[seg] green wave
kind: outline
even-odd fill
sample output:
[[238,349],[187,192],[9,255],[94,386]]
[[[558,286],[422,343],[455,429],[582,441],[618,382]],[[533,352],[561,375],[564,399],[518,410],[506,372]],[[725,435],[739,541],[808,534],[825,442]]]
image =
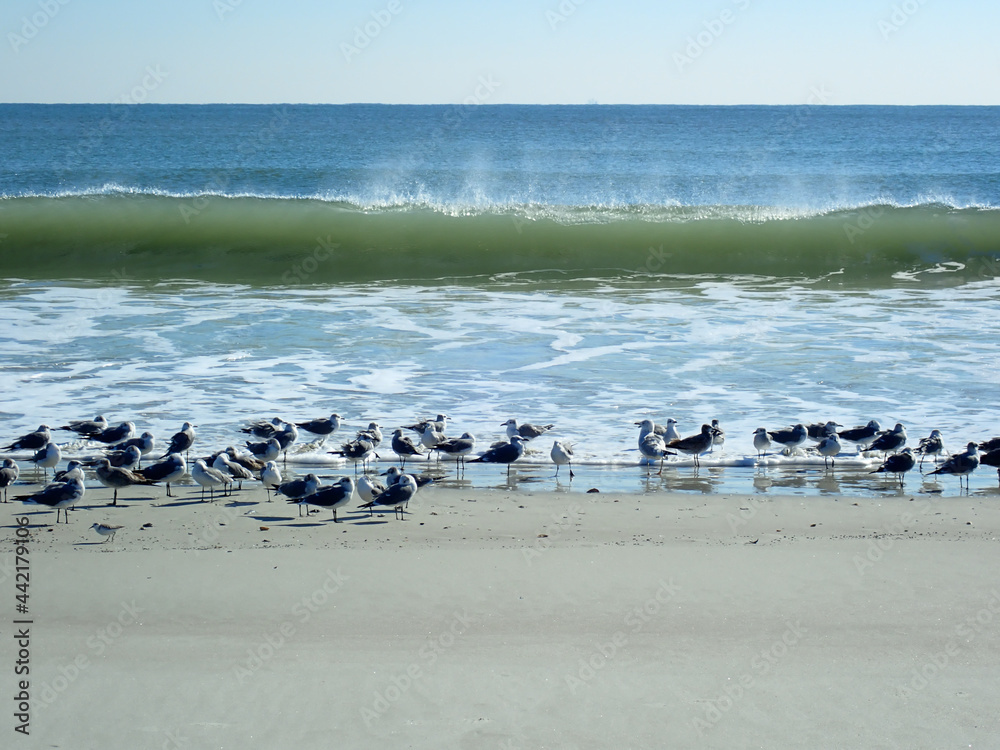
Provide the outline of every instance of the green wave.
[[216,196],[102,195],[0,198],[0,249],[6,278],[152,281],[186,279],[267,286],[397,280],[473,279],[504,274],[553,272],[563,277],[699,274],[815,278],[836,274],[845,284],[909,279],[911,274],[937,270],[959,272],[960,280],[1000,276],[1000,210],[927,205],[904,207],[875,205],[804,215],[761,208],[720,206],[663,208],[516,207],[493,210],[446,210],[425,206],[365,207],[319,200]]

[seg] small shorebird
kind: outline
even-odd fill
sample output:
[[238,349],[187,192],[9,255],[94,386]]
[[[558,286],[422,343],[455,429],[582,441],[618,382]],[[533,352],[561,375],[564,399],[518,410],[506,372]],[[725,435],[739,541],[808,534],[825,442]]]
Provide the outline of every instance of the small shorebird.
[[374,506],[392,507],[394,511],[394,517],[404,520],[403,508],[417,492],[417,482],[411,475],[403,474],[396,483],[389,486],[385,492],[378,495],[368,502],[364,503],[359,507],[369,509],[371,517]]
[[550,454],[551,459],[556,465],[556,476],[558,476],[559,468],[563,465],[569,465],[569,474],[571,482],[575,475],[572,469],[573,448],[571,444],[558,441],[554,441]]
[[510,442],[502,444],[490,449],[479,457],[471,460],[470,462],[475,463],[479,462],[486,463],[506,464],[508,476],[510,472],[510,465],[523,456],[527,440],[519,435],[515,435],[510,438]]
[[154,482],[162,482],[166,484],[166,497],[173,497],[170,491],[170,484],[179,480],[187,473],[187,465],[183,456],[178,453],[169,454],[163,461],[149,465],[145,468],[135,470],[136,474]]
[[8,502],[7,493],[8,495],[8,488],[19,478],[19,468],[16,462],[11,458],[4,459],[2,468],[0,468],[0,486],[3,490],[4,496],[4,503]]
[[700,433],[667,443],[665,447],[693,456],[695,467],[700,466],[700,455],[708,451],[712,446],[714,440],[713,429],[710,424],[703,424]]
[[114,525],[99,523],[95,523],[91,526],[99,535],[107,537],[104,543],[112,542],[114,539],[117,531],[123,528],[123,525]]
[[337,509],[349,503],[354,493],[354,481],[349,477],[343,477],[334,485],[327,487],[322,487],[310,494],[304,495],[296,499],[289,499],[288,503],[298,503],[301,507],[310,505],[321,508],[332,509],[334,522],[338,524]]
[[56,522],[58,525],[59,511],[63,510],[65,523],[68,523],[68,510],[83,498],[85,493],[85,487],[82,479],[75,477],[66,482],[50,484],[38,492],[28,495],[15,497],[15,499],[27,503],[42,505],[55,509],[57,514]]
[[887,457],[879,468],[870,473],[890,473],[895,474],[899,482],[900,488],[904,486],[904,477],[905,473],[913,469],[916,463],[912,449],[907,447],[900,452]]
[[525,423],[518,426],[516,419],[511,418],[501,425],[506,427],[506,431],[508,438],[512,439],[516,436],[521,436],[525,441],[529,441],[538,437],[553,429],[555,425],[551,424],[542,426]]
[[980,465],[980,460],[977,443],[973,442],[969,442],[965,453],[954,454],[938,468],[930,473],[930,475],[943,474],[951,474],[959,477],[961,487],[963,477],[965,477],[966,487],[968,489],[969,476]]

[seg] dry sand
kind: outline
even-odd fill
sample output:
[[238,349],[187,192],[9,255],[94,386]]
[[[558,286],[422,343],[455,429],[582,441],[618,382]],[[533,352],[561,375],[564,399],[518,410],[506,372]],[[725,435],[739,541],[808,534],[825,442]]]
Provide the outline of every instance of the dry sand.
[[[1000,582],[996,572],[1000,506],[980,499],[870,499],[505,492],[426,489],[413,501],[406,521],[346,511],[337,525],[327,511],[299,519],[296,508],[246,489],[231,502],[199,503],[194,489],[180,486],[181,497],[165,505],[162,490],[125,492],[124,508],[103,507],[111,492],[94,488],[67,524],[51,525],[55,514],[17,503],[3,505],[3,621],[16,619],[13,552],[17,516],[30,519],[30,737],[20,736],[8,709],[3,747],[124,748],[615,748],[994,748],[1000,746]],[[7,699],[16,692],[18,644],[8,635],[0,649]],[[125,525],[107,545],[88,525],[96,521]]]

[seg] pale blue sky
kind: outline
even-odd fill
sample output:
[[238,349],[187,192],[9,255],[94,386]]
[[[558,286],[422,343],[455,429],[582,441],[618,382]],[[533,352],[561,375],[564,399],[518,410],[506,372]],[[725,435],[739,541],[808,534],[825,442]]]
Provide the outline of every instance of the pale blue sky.
[[0,101],[11,102],[202,102],[577,103],[791,104],[813,102],[836,104],[1000,104],[1000,3],[984,0],[799,0],[729,0],[682,2],[641,0],[507,0],[503,2],[434,0],[286,0],[4,0],[0,14]]

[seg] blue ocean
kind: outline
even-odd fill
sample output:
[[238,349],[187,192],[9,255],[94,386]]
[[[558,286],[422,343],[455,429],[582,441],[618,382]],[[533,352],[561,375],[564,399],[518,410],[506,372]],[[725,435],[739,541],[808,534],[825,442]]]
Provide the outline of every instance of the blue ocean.
[[[4,434],[12,438],[39,426],[104,414],[114,423],[130,419],[165,442],[186,420],[196,424],[204,451],[236,443],[247,420],[277,416],[297,420],[340,413],[346,426],[325,445],[299,443],[290,464],[342,466],[327,450],[373,420],[389,429],[440,413],[450,415],[449,434],[474,433],[483,449],[500,438],[507,418],[556,426],[536,443],[519,474],[526,487],[551,488],[551,439],[573,442],[578,476],[572,488],[875,494],[896,489],[867,473],[873,464],[847,456],[829,473],[818,456],[756,459],[751,433],[806,422],[906,424],[911,443],[939,428],[950,452],[1000,433],[996,398],[1000,352],[995,320],[1000,300],[1000,107],[927,107],[0,105],[0,290]],[[672,417],[686,436],[717,417],[728,435],[695,473],[688,460],[650,478],[636,450],[639,420]],[[957,492],[957,479],[909,477],[909,492]],[[507,486],[502,466],[468,473],[472,484]],[[998,476],[985,466],[973,478],[973,492],[996,492]]]

